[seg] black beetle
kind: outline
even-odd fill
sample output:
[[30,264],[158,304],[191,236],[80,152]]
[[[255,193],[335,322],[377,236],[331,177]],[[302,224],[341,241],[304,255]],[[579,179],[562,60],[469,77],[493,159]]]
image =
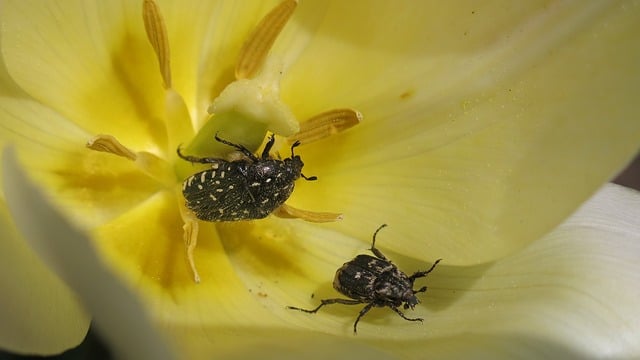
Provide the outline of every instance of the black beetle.
[[323,306],[336,303],[348,305],[367,304],[360,312],[353,326],[354,335],[357,331],[357,325],[361,318],[373,307],[389,307],[405,320],[412,321],[423,321],[423,318],[407,318],[398,307],[402,306],[406,309],[413,309],[419,302],[416,294],[427,290],[426,286],[417,290],[413,289],[414,281],[418,278],[424,277],[432,271],[442,259],[438,259],[429,270],[416,272],[410,276],[401,271],[375,247],[377,233],[387,225],[383,224],[375,231],[370,251],[376,256],[364,255],[359,255],[337,270],[333,283],[334,289],[352,299],[333,298],[321,300],[321,304],[312,310],[289,306],[287,308],[315,314]]
[[240,160],[229,161],[219,158],[200,157],[183,155],[179,146],[176,152],[180,158],[193,163],[202,163],[211,164],[211,168],[192,175],[183,182],[182,192],[186,201],[186,205],[199,219],[207,221],[231,221],[260,219],[266,217],[285,202],[293,192],[295,180],[301,177],[307,180],[316,180],[317,176],[307,177],[300,173],[304,165],[300,157],[294,154],[294,150],[300,143],[296,142],[291,145],[291,157],[283,160],[271,158],[269,153],[275,142],[275,136],[271,135],[259,159],[244,146],[222,139],[216,134],[215,139],[219,142],[235,148],[244,156]]

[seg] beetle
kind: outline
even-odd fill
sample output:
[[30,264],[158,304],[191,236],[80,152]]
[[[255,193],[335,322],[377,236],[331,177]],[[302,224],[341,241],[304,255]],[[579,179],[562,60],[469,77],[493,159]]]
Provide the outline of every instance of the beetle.
[[357,325],[361,318],[373,307],[389,307],[405,320],[423,322],[422,318],[407,318],[398,307],[403,306],[405,310],[409,308],[413,309],[420,302],[415,294],[427,291],[426,285],[417,290],[413,290],[414,282],[417,278],[426,277],[437,265],[443,259],[438,259],[428,270],[416,272],[410,276],[401,271],[379,250],[375,247],[376,237],[379,231],[388,225],[382,224],[374,233],[370,250],[375,256],[360,254],[337,270],[333,283],[334,289],[351,299],[335,298],[321,300],[321,304],[313,309],[305,309],[297,307],[287,306],[288,309],[297,310],[309,313],[315,313],[325,305],[334,304],[354,305],[361,304],[367,304],[361,310],[353,325],[353,332],[357,335]]
[[233,143],[221,138],[216,133],[215,140],[238,150],[243,155],[240,159],[229,161],[221,158],[209,157],[199,157],[182,154],[180,147],[176,148],[178,156],[184,160],[194,163],[211,164],[211,168],[197,173],[189,177],[183,182],[182,191],[187,206],[195,215],[198,219],[208,221],[233,221],[259,219],[266,217],[285,202],[293,192],[295,180],[301,177],[310,181],[317,180],[315,176],[307,177],[302,174],[301,170],[304,165],[300,157],[294,154],[294,148],[301,144],[298,140],[291,145],[291,157],[283,160],[272,158],[269,153],[275,142],[275,136],[271,135],[260,157],[255,155],[243,145]]

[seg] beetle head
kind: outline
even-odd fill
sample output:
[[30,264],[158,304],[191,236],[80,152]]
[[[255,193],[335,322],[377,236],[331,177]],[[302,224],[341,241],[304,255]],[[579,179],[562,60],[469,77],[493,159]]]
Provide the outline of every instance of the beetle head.
[[317,180],[317,176],[306,177],[301,171],[304,165],[299,155],[294,155],[294,148],[300,145],[300,141],[297,141],[292,144],[291,149],[291,158],[285,159],[285,163],[290,164],[293,173],[295,173],[297,179],[297,174],[306,180],[310,181]]
[[420,303],[419,299],[416,297],[414,291],[410,291],[404,294],[406,295],[403,297],[404,303],[403,307],[405,308],[403,309],[410,309],[408,308],[414,309],[415,306]]

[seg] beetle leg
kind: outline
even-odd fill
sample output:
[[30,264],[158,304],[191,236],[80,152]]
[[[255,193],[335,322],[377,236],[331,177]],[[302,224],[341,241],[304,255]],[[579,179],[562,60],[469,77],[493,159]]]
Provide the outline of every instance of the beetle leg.
[[422,318],[409,318],[404,315],[397,307],[390,306],[391,309],[393,310],[400,316],[404,319],[408,321],[418,321],[423,322],[424,319]]
[[418,278],[424,277],[428,274],[435,268],[442,259],[438,259],[432,266],[429,270],[424,271],[420,271],[415,273],[408,278],[413,282],[416,278]]
[[353,325],[354,335],[357,334],[357,325],[360,320],[375,304],[376,303],[370,302],[372,303],[368,303],[360,312],[356,320]]
[[325,299],[321,300],[321,304],[314,309],[309,310],[309,309],[298,308],[298,307],[287,306],[287,309],[298,310],[304,312],[311,313],[315,313],[321,308],[326,305],[335,304],[337,303],[347,305],[352,305],[361,304],[362,302],[363,301],[356,300],[336,298],[332,299]]
[[269,139],[261,155],[261,157],[263,160],[268,159],[270,158],[269,153],[275,142],[275,136],[276,135],[272,134]]
[[387,226],[387,224],[383,224],[375,231],[373,236],[372,245],[370,249],[374,255],[380,259],[387,261],[389,260],[379,251],[379,250],[375,248],[376,237],[379,231],[383,228]]
[[194,163],[218,163],[222,160],[219,158],[197,157],[196,156],[188,155],[183,155],[179,146],[176,151],[179,157],[183,159],[184,160]]
[[250,151],[245,147],[242,145],[233,143],[224,139],[220,138],[216,132],[215,137],[216,141],[235,148],[241,152],[250,159],[255,162],[259,161],[259,159]]
[[291,158],[294,158],[295,156],[294,152],[294,148],[299,146],[300,144],[301,146],[301,142],[299,141],[295,141],[291,146]]

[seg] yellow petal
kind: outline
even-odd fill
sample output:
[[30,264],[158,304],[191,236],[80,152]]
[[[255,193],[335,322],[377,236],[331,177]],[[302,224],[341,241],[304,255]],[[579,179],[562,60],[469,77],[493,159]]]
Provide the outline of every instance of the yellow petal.
[[[164,190],[122,216],[100,227],[97,231],[98,239],[97,243],[108,262],[120,271],[124,277],[138,288],[158,316],[158,321],[176,326],[180,324],[204,324],[220,326],[250,326],[258,317],[263,325],[275,324],[274,319],[270,320],[267,312],[259,306],[245,286],[239,281],[235,272],[219,239],[216,229],[212,223],[200,222],[198,245],[195,258],[202,280],[201,284],[195,284],[187,263],[185,246],[183,242],[182,222],[177,205],[176,192]],[[238,226],[250,226],[250,222],[242,222]]]
[[[194,283],[187,263],[175,193],[166,191],[159,193],[122,216],[99,228],[97,244],[108,262],[136,287],[155,316],[155,323],[175,340],[183,356],[196,359],[238,354],[245,356],[256,355],[257,347],[249,348],[247,343],[281,356],[298,353],[309,346],[332,340],[337,342],[335,349],[337,353],[357,351],[367,354],[376,354],[377,350],[364,348],[345,340],[309,333],[300,333],[294,326],[300,318],[284,307],[291,298],[284,293],[281,285],[294,279],[299,283],[302,278],[309,280],[298,271],[303,267],[320,280],[326,275],[316,273],[318,260],[304,265],[296,263],[296,251],[309,252],[296,246],[297,240],[287,230],[292,222],[276,218],[263,221],[264,226],[258,226],[253,221],[213,225],[213,223],[200,222],[200,236],[195,256],[201,278],[199,285]],[[248,274],[243,269],[257,270],[257,277],[244,278]],[[309,286],[294,291],[306,296]],[[361,243],[352,239],[350,253]],[[332,252],[337,249],[326,241]],[[290,334],[285,337],[277,334]]]
[[27,245],[24,239],[15,228],[5,203],[0,201],[0,252],[1,256],[0,271],[3,275],[0,279],[0,288],[3,294],[0,298],[0,317],[2,321],[0,328],[0,348],[14,352],[46,355],[59,353],[79,344],[86,335],[90,319],[71,290],[42,263]]
[[[550,230],[625,164],[637,150],[640,131],[636,94],[640,92],[640,47],[635,36],[640,29],[640,13],[619,4],[571,2],[552,4],[457,4],[451,7],[442,6],[368,2],[356,5],[333,5],[315,29],[315,36],[286,74],[282,84],[283,98],[300,118],[341,105],[358,109],[364,116],[359,127],[299,149],[307,171],[319,177],[317,182],[299,182],[289,203],[296,207],[345,213],[345,221],[330,225],[360,239],[368,239],[371,229],[382,223],[390,223],[388,247],[405,254],[420,253],[432,260],[443,257],[451,264],[472,264],[496,259],[517,250]],[[298,11],[317,11],[313,3],[302,3]]]
[[[15,82],[11,77],[8,72],[3,56],[0,56],[0,96],[5,97],[14,96],[16,97],[25,96],[24,92]],[[2,36],[0,36],[0,50],[2,47]]]
[[132,292],[115,278],[104,265],[95,251],[88,236],[74,227],[46,200],[41,192],[28,178],[17,161],[14,152],[8,150],[3,153],[3,189],[9,210],[18,228],[35,251],[51,269],[77,292],[84,306],[93,316],[97,327],[119,357],[171,359],[172,355],[163,340],[148,320],[146,312]]
[[297,327],[302,326],[309,330],[321,330],[333,334],[351,336],[353,322],[357,312],[362,307],[350,306],[345,309],[335,308],[327,313],[334,314],[335,309],[342,317],[313,315],[287,309],[286,306],[306,307],[311,308],[317,306],[319,299],[341,297],[332,287],[334,273],[343,263],[353,258],[356,254],[366,252],[366,247],[360,241],[324,227],[302,221],[276,218],[269,218],[254,223],[251,227],[230,223],[219,227],[220,236],[232,264],[239,277],[255,299],[270,309],[272,316],[277,316],[280,326]]
[[[640,193],[611,184],[556,230],[517,253],[493,263],[464,267],[448,265],[446,259],[425,279],[417,280],[416,286],[426,285],[430,289],[420,296],[422,302],[414,311],[406,310],[407,315],[424,317],[424,324],[406,322],[388,309],[374,309],[359,323],[358,340],[366,340],[371,346],[408,358],[414,358],[432,354],[448,357],[458,354],[473,354],[478,345],[494,355],[520,352],[538,354],[543,351],[574,353],[596,358],[636,358],[640,353],[637,336],[640,331],[640,314],[636,301],[640,293],[640,265],[637,260],[640,250]],[[319,263],[326,259],[336,268],[352,256],[344,247],[345,239],[318,232],[318,240],[303,231],[293,244],[284,248],[299,247],[297,266],[301,266],[300,277],[313,273],[310,269],[323,267]],[[295,313],[310,331],[351,336],[351,324],[357,315],[358,307],[335,305],[325,307],[315,314]],[[322,298],[341,297],[329,287],[333,272],[327,271],[324,281],[318,282],[315,276],[306,281],[307,294],[298,290],[304,287],[289,280],[278,282],[284,294],[290,293],[297,306],[315,307]],[[418,254],[408,258],[386,251],[387,256],[406,272],[425,268],[425,263]],[[330,242],[338,244],[333,261],[328,250]],[[525,347],[518,349],[507,343],[508,338]],[[311,255],[305,251],[307,247],[323,249]],[[316,294],[312,300],[308,295],[312,292]]]
[[2,4],[2,53],[9,73],[19,86],[36,99],[77,124],[90,133],[108,133],[117,137],[128,146],[141,149],[165,147],[167,136],[164,123],[164,91],[160,74],[154,54],[142,26],[141,4],[137,2],[107,3],[68,2],[62,6],[55,2],[14,1]]
[[[191,338],[184,358],[193,359],[209,359],[213,358],[230,359],[302,359],[341,359],[345,358],[367,360],[399,359],[392,353],[371,347],[364,343],[350,338],[334,336],[315,332],[301,331],[289,328],[252,326],[236,328],[205,327],[199,328],[197,333],[193,328],[176,329],[179,331],[185,331],[189,335],[200,335],[197,337]],[[202,336],[203,333],[210,334],[208,338]],[[184,333],[178,335],[185,337]]]
[[[108,262],[129,282],[137,289],[155,317],[155,322],[175,340],[182,353],[189,354],[188,358],[210,357],[219,343],[216,339],[230,332],[236,334],[240,331],[256,326],[260,328],[279,326],[278,319],[270,314],[238,278],[234,269],[229,262],[226,251],[222,246],[215,228],[211,223],[200,223],[198,246],[195,253],[195,259],[201,278],[200,284],[195,284],[187,262],[185,247],[182,236],[182,220],[178,212],[176,192],[167,191],[159,193],[122,216],[99,228],[97,244]],[[236,337],[235,344],[242,344],[244,337]]]
[[[178,202],[172,191],[160,191],[145,201],[130,208],[119,216],[104,224],[96,229],[98,240],[96,244],[110,263],[133,282],[152,283],[158,292],[166,291],[168,296],[174,288],[181,288],[185,286],[194,286],[186,261],[185,249],[182,238],[182,222],[178,210]],[[208,254],[206,242],[199,246],[197,255]]]
[[2,121],[0,128],[0,138],[4,142],[11,143],[21,148],[30,148],[33,153],[39,152],[42,161],[47,161],[51,158],[55,157],[57,152],[71,151],[74,147],[81,147],[91,135],[75,124],[54,111],[30,99],[2,96],[0,100],[0,117]]
[[118,215],[127,209],[145,199],[162,186],[137,168],[134,163],[112,155],[89,150],[83,145],[91,136],[57,113],[31,100],[8,98],[0,98],[0,115],[2,122],[0,129],[0,141],[15,145],[24,163],[28,165],[29,170],[42,184],[46,184],[58,203],[64,207],[68,215],[73,216],[76,221],[87,226],[94,226]]

